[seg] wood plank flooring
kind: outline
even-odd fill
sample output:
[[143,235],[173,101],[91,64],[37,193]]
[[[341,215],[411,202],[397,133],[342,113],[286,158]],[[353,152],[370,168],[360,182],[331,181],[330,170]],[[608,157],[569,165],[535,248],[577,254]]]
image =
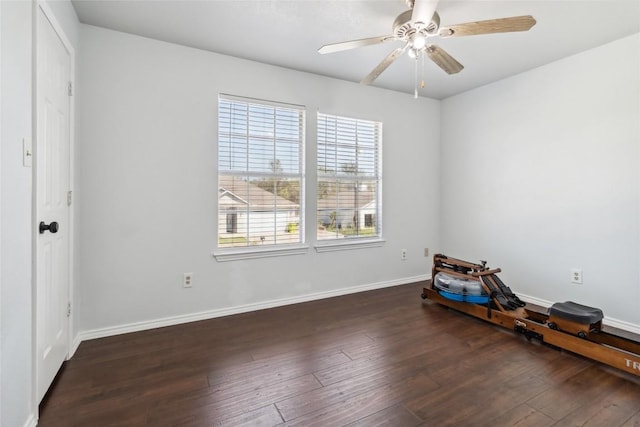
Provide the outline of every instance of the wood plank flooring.
[[594,362],[529,341],[522,336],[420,299],[423,282],[390,288],[170,327],[83,342],[72,359],[64,367],[41,406],[39,426],[375,426],[512,426],[640,426],[640,379]]

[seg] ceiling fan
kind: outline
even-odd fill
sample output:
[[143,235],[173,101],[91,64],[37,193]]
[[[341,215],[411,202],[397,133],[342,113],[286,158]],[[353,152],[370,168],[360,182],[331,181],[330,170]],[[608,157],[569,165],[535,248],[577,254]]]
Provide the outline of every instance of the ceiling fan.
[[429,39],[437,37],[444,38],[510,32],[527,31],[536,24],[536,20],[530,15],[510,17],[465,23],[443,27],[440,26],[440,17],[436,10],[438,0],[405,0],[410,9],[397,16],[393,24],[393,34],[325,45],[318,49],[318,53],[325,54],[392,41],[401,41],[405,42],[404,46],[397,48],[386,57],[360,82],[369,85],[398,58],[407,50],[412,59],[424,54],[448,74],[454,74],[459,72],[465,67],[439,46],[429,43]]

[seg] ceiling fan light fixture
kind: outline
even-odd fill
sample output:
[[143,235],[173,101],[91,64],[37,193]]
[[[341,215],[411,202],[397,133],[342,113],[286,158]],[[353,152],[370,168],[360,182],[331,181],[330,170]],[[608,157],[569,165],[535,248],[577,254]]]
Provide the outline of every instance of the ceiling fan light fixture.
[[409,48],[407,53],[410,58],[413,59],[417,59],[419,52],[419,50],[414,47],[410,47],[412,48]]
[[420,50],[424,48],[426,44],[426,38],[419,34],[415,34],[412,40],[412,47],[417,50]]

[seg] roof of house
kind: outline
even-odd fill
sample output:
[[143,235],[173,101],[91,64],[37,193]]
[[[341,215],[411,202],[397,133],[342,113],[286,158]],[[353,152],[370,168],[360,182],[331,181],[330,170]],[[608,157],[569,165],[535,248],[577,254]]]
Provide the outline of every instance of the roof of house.
[[359,189],[355,195],[354,193],[355,189],[347,190],[342,189],[338,194],[335,190],[324,197],[318,199],[317,204],[317,208],[321,210],[326,209],[335,209],[338,207],[345,210],[354,209],[356,205],[356,201],[359,209],[364,209],[369,207],[376,199],[376,194],[374,190],[364,189]]
[[249,205],[251,209],[267,209],[271,210],[275,204],[278,208],[289,209],[298,209],[299,205],[291,201],[263,189],[240,177],[230,176],[219,176],[219,199],[220,207],[224,207],[229,208],[244,205]]

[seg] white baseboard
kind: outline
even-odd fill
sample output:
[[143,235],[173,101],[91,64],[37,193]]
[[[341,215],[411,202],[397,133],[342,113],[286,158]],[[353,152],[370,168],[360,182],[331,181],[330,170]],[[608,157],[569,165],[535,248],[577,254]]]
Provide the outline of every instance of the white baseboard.
[[[605,325],[617,328],[634,333],[640,334],[640,326],[632,323],[605,316],[603,322]],[[531,296],[519,294],[518,295],[523,301],[538,305],[543,307],[548,308],[554,303],[552,302]]]
[[68,359],[71,359],[75,353],[79,346],[81,342],[81,338],[79,334],[74,337],[68,356]]
[[417,276],[363,285],[316,293],[249,304],[233,307],[188,314],[175,316],[91,330],[79,332],[73,341],[73,347],[70,352],[72,356],[82,341],[99,338],[181,324],[254,311],[340,296],[355,293],[429,280],[431,276],[426,274]]
[[24,424],[23,427],[36,427],[37,425],[37,419],[35,415],[33,414],[31,414]]

